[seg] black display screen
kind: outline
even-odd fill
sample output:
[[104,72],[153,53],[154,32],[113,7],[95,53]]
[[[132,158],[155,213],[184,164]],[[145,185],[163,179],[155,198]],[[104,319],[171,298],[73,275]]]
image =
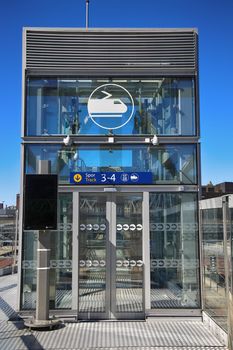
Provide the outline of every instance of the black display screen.
[[58,184],[57,175],[26,175],[24,193],[24,230],[57,230],[57,192]]

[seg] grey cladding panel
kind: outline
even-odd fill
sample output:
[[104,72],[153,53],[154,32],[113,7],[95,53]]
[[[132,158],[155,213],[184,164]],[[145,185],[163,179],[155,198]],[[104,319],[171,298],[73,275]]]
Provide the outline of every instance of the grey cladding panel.
[[145,31],[110,31],[92,30],[84,31],[40,30],[26,29],[26,69],[32,69],[65,71],[63,70],[92,71],[113,71],[128,72],[139,69],[146,72],[173,71],[186,71],[192,74],[196,71],[197,66],[196,57],[196,34],[194,30],[164,31],[155,31],[151,30]]

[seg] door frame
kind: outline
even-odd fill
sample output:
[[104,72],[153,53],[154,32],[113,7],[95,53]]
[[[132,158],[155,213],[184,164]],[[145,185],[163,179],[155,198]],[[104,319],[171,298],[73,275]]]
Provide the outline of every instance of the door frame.
[[[117,319],[120,315],[119,319],[145,319],[146,308],[149,308],[148,302],[150,302],[150,272],[149,241],[149,192],[143,192],[141,188],[134,189],[124,188],[116,189],[111,187],[94,189],[89,187],[88,190],[77,188],[73,192],[73,245],[72,247],[73,251],[72,268],[73,266],[72,287],[72,309],[77,311],[77,319]],[[79,225],[79,207],[80,193],[90,193],[90,192],[98,194],[106,194],[108,199],[106,205],[106,219],[111,220],[112,224],[109,228],[109,238],[106,243],[110,252],[109,256],[115,253],[112,249],[111,245],[115,243],[116,237],[116,230],[113,229],[116,227],[116,204],[113,199],[117,193],[127,194],[140,193],[142,194],[142,223],[143,227],[142,236],[142,256],[143,266],[142,277],[143,281],[142,290],[142,299],[143,311],[136,313],[130,312],[115,314],[118,316],[111,315],[111,311],[109,308],[111,295],[110,294],[110,285],[115,278],[116,268],[113,266],[115,259],[109,259],[108,256],[106,262],[110,268],[106,270],[106,309],[105,313],[95,313],[90,314],[86,313],[79,313],[79,288],[78,290],[79,282],[79,249],[78,239]]]

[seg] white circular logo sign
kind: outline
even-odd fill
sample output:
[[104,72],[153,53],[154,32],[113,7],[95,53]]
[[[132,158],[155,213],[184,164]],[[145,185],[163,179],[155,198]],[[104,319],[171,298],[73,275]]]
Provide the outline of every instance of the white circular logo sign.
[[117,84],[109,83],[100,86],[93,91],[89,97],[87,107],[89,115],[93,122],[98,126],[105,129],[112,130],[117,129],[122,127],[128,123],[132,117],[134,112],[134,102],[132,97],[128,90]]

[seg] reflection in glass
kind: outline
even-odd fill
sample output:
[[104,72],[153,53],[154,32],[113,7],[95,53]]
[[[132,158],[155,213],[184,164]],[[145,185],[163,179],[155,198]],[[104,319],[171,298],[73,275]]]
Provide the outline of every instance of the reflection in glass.
[[[59,193],[59,202],[58,230],[49,232],[50,236],[50,246],[51,250],[50,261],[50,309],[71,309],[72,270],[72,221],[72,193]],[[22,309],[34,309],[36,306],[36,285],[37,249],[37,231],[25,231],[23,235],[22,266],[22,280],[21,303]]]
[[191,308],[199,306],[199,292],[198,273],[199,269],[198,252],[198,238],[197,209],[196,205],[197,199],[196,194],[190,193],[150,193],[150,246],[151,280],[151,308]]
[[227,314],[228,312],[227,307],[226,284],[225,277],[224,254],[223,229],[223,220],[222,201],[212,199],[212,208],[210,207],[201,210],[202,220],[203,244],[203,265],[204,291],[203,295],[204,301],[204,306],[209,315],[224,329],[227,330]]
[[60,183],[69,183],[70,179],[70,172],[83,171],[111,172],[118,171],[134,172],[136,171],[147,172],[149,171],[153,173],[153,184],[196,184],[197,180],[196,171],[196,145],[186,144],[181,145],[177,144],[161,145],[156,147],[144,145],[85,145],[81,146],[65,147],[58,145],[26,145],[26,173],[38,173],[38,160],[46,160],[50,161],[52,174],[58,174]]
[[[27,106],[26,135],[44,135],[67,134],[94,135],[105,134],[109,130],[99,127],[89,116],[87,108],[88,100],[91,94],[96,88],[108,83],[120,85],[130,93],[134,102],[134,112],[131,120],[122,127],[114,130],[114,121],[109,117],[110,125],[113,129],[115,134],[120,135],[135,135],[146,134],[169,135],[195,135],[194,80],[190,78],[168,78],[168,77],[152,79],[130,79],[119,82],[117,79],[109,80],[90,80],[50,78],[27,78]],[[125,97],[119,92],[123,89],[119,89],[114,92],[113,97],[125,101]],[[97,123],[101,119],[97,118]]]
[[106,201],[107,199],[105,195],[84,194],[80,194],[79,241],[79,312],[105,312],[106,286],[106,234],[107,230],[106,213]]
[[54,293],[54,305],[50,303],[50,307],[65,309],[71,308],[72,300],[72,235],[73,229],[72,208],[73,210],[72,201],[72,193],[60,193],[59,196],[59,226],[58,224],[59,229],[57,232],[51,231],[51,260],[50,283],[51,288],[50,293],[50,298],[52,298],[52,293]]
[[36,309],[36,287],[37,283],[36,279],[37,255],[37,242],[38,238],[37,231],[26,231],[23,235],[22,263],[22,270],[21,301],[21,305],[22,309]]
[[142,195],[122,194],[116,196],[117,223],[116,238],[116,312],[143,312],[143,307],[142,303],[143,299],[143,274],[142,251],[142,234],[143,230],[142,223]]

